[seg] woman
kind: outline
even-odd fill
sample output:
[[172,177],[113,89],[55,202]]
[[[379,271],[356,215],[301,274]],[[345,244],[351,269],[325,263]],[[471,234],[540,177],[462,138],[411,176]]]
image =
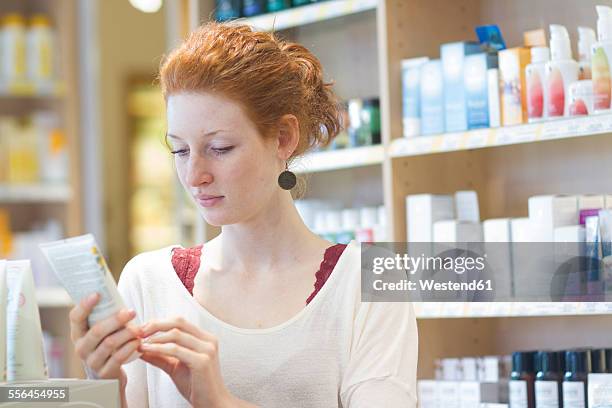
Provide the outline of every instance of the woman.
[[[327,144],[340,130],[338,106],[330,84],[324,83],[320,62],[303,46],[278,40],[273,34],[253,32],[248,26],[210,23],[197,30],[161,64],[160,79],[167,106],[168,142],[174,155],[178,177],[208,223],[223,227],[220,236],[191,250],[176,246],[138,255],[125,266],[118,287],[129,308],[88,329],[86,319],[99,297],[94,294],[71,311],[71,328],[76,350],[89,370],[101,378],[119,378],[124,406],[193,407],[414,407],[416,399],[417,334],[415,316],[409,303],[360,303],[360,245],[334,245],[311,232],[300,219],[289,191],[296,183],[286,164],[317,144]],[[138,360],[124,364],[135,351],[142,353]],[[127,323],[137,315],[143,326]]]

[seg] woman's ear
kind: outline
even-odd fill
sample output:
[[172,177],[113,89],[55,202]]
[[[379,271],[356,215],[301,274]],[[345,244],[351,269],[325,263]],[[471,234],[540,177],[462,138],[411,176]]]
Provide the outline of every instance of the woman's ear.
[[291,114],[286,114],[279,119],[278,130],[278,154],[279,158],[285,161],[293,154],[299,144],[300,134],[299,122],[296,116]]

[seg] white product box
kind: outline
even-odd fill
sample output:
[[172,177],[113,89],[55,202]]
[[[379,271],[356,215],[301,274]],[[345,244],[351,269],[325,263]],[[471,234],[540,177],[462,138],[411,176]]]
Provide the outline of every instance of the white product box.
[[488,277],[492,280],[495,292],[495,299],[498,301],[510,301],[512,294],[512,257],[511,244],[512,240],[511,219],[507,218],[492,219],[483,221],[483,229],[485,254],[487,254],[487,262],[489,266],[488,272],[491,272]]
[[604,208],[608,209],[612,209],[612,195],[605,195],[604,198]]
[[455,194],[456,219],[460,221],[475,222],[480,222],[480,217],[478,199],[477,193],[474,191],[457,191]]
[[612,374],[588,374],[588,408],[608,408],[612,407]]
[[482,225],[479,223],[469,222],[465,222],[454,220],[435,221],[433,228],[433,242],[442,243],[482,242]]
[[476,408],[480,407],[482,403],[499,403],[508,402],[508,382],[491,382],[463,381],[460,386],[460,404],[461,408]]
[[585,227],[581,225],[574,225],[570,226],[559,227],[554,229],[554,243],[576,243],[585,242]]
[[553,242],[554,236],[554,228],[571,225],[575,225],[579,223],[579,215],[576,196],[542,195],[544,196],[536,196],[529,198],[528,202],[529,212],[529,217],[534,225],[534,242]]
[[454,219],[454,205],[452,196],[444,195],[418,194],[420,195],[410,195],[406,197],[407,217],[407,236],[409,242],[432,242],[433,236],[433,225],[435,221]]
[[460,408],[460,388],[461,382],[457,381],[442,381],[438,383],[438,390],[439,406],[445,408]]
[[7,406],[27,406],[31,408],[40,407],[52,408],[59,407],[74,407],[79,406],[113,408],[120,408],[120,403],[119,384],[118,380],[92,380],[70,379],[51,379],[43,381],[32,381],[22,382],[0,383],[0,388],[11,387],[17,387],[25,389],[35,387],[67,387],[69,402],[55,402],[47,401],[43,402],[13,403],[0,403],[0,407]]
[[499,81],[499,70],[496,68],[492,68],[487,70],[488,82],[488,91],[489,99],[488,97],[489,115],[489,123],[491,128],[495,128],[500,126],[501,118],[500,102]]
[[461,360],[457,358],[445,358],[441,360],[442,368],[442,380],[449,381],[458,381],[463,379]]
[[603,195],[587,194],[589,195],[582,195],[578,196],[578,211],[585,209],[601,209],[605,207],[605,199]]
[[511,225],[511,219],[507,218],[500,218],[498,219],[491,219],[483,221],[483,230],[484,242],[512,242]]
[[489,403],[481,403],[479,407],[480,408],[509,408],[509,405],[507,404]]
[[501,377],[501,360],[499,356],[484,356],[482,359],[483,371],[483,375],[480,379],[481,382],[498,382]]
[[418,405],[421,408],[438,408],[440,407],[438,399],[438,381],[432,380],[419,380],[417,383]]
[[468,357],[470,358],[461,358],[462,376],[463,381],[478,381],[478,367],[476,358]]
[[528,218],[514,218],[510,220],[511,242],[533,242],[534,236],[534,229],[533,222]]

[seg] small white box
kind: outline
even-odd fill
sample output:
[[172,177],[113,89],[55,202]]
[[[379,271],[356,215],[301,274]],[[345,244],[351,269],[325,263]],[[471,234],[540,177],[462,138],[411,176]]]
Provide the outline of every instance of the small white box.
[[474,408],[478,407],[483,403],[499,403],[508,402],[508,383],[503,381],[501,382],[491,382],[465,381],[460,384],[460,390],[461,408]]
[[432,380],[419,380],[417,383],[418,405],[421,408],[439,408],[440,406],[438,398],[438,381]]
[[476,222],[480,222],[480,218],[478,198],[476,191],[458,191],[455,193],[455,197],[456,219],[459,221]]
[[571,225],[575,225],[579,223],[579,214],[576,196],[542,195],[544,196],[536,196],[529,198],[528,202],[529,212],[529,217],[534,226],[534,242],[553,242],[554,236],[554,228]]
[[604,198],[604,208],[608,209],[612,209],[612,195],[605,195]]
[[[56,404],[49,401],[40,404],[48,407],[61,406],[83,406],[92,407],[96,406],[108,408],[120,408],[120,403],[119,384],[118,380],[92,380],[70,379],[51,379],[42,381],[28,381],[20,382],[0,383],[0,387],[22,387],[26,388],[37,387],[68,387],[69,403],[65,403],[59,402]],[[32,403],[32,406],[39,406],[38,403]],[[21,403],[15,403],[15,406],[21,406]],[[0,403],[0,407],[5,405]]]
[[454,220],[447,220],[443,221],[438,221],[434,223],[433,241],[437,243],[452,243],[475,242],[482,242],[482,225],[479,223],[465,222]]
[[457,381],[461,380],[463,376],[462,371],[461,360],[457,358],[445,358],[441,360],[442,368],[442,379],[446,381]]
[[498,219],[491,219],[483,221],[483,233],[485,242],[512,242],[511,225],[511,219],[507,218],[500,218]]
[[500,126],[501,115],[500,104],[499,79],[499,70],[496,68],[491,68],[487,70],[488,88],[488,95],[489,117],[489,124],[491,128],[495,128]]
[[574,225],[570,226],[559,227],[554,229],[554,243],[576,243],[585,242],[585,227],[581,225]]
[[501,361],[499,356],[486,356],[482,358],[483,370],[483,374],[484,376],[480,378],[480,382],[498,382],[501,377]]
[[603,195],[587,194],[589,195],[582,195],[578,196],[578,211],[585,209],[601,209],[605,207],[605,199]]
[[588,408],[610,408],[612,405],[612,374],[588,374]]
[[534,229],[533,222],[528,218],[514,218],[510,220],[511,225],[510,229],[511,233],[511,242],[533,242],[534,236]]
[[457,381],[442,381],[438,383],[438,393],[439,407],[450,408],[460,408],[460,386],[461,382]]
[[477,358],[461,358],[462,376],[462,380],[467,381],[477,381],[478,377],[478,373]]
[[417,195],[410,195],[406,197],[407,215],[407,236],[408,242],[432,242],[433,236],[433,225],[436,221],[454,219],[454,205],[452,196],[446,195],[419,194]]

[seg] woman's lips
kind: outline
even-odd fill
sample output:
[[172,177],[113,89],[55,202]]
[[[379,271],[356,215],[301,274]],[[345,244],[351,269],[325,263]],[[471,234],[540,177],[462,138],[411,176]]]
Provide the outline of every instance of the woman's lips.
[[225,197],[221,196],[218,196],[203,195],[199,196],[195,196],[197,203],[203,207],[209,208],[207,207],[212,207],[218,203]]

